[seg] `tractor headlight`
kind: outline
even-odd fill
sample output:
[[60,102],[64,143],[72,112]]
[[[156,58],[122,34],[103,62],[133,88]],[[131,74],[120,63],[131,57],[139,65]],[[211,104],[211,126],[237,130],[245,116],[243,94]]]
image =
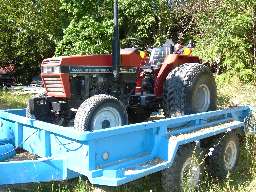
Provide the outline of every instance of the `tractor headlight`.
[[42,69],[42,73],[48,73],[48,67],[47,66],[43,66]]
[[60,67],[61,66],[54,66],[53,69],[53,73],[60,73],[61,72]]
[[61,66],[43,66],[42,69],[42,73],[47,73],[45,74],[54,73],[60,73],[61,72],[60,67]]

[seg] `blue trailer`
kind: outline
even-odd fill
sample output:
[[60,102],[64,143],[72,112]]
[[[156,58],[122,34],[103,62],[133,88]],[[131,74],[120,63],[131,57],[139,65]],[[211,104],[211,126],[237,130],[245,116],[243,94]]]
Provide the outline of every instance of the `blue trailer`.
[[[200,165],[198,159],[209,161],[212,174],[223,178],[227,173],[235,168],[239,153],[239,142],[246,132],[254,132],[256,127],[246,128],[245,123],[253,112],[252,108],[248,106],[233,108],[158,120],[100,130],[79,132],[72,127],[64,127],[32,119],[25,117],[25,110],[21,109],[0,110],[0,185],[37,182],[60,181],[83,175],[87,177],[92,184],[111,186],[119,186],[157,172],[162,172],[162,182],[164,190],[173,191],[182,188],[184,184],[183,179],[187,175],[190,187],[196,187],[200,179]],[[18,152],[24,150],[34,155],[32,159],[20,160]],[[195,161],[193,157],[198,157]],[[18,172],[15,170],[23,170]]]

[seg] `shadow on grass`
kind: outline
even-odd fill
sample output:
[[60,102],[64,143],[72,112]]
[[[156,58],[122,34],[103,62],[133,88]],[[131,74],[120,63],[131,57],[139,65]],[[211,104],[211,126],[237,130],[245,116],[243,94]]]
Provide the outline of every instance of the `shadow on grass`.
[[16,185],[5,187],[6,191],[15,192],[70,192],[151,192],[149,191],[156,192],[161,192],[163,191],[161,187],[160,177],[160,173],[157,173],[146,177],[129,183],[118,187],[96,186],[91,185],[86,177],[82,177],[66,181],[60,182],[38,183],[20,185]]

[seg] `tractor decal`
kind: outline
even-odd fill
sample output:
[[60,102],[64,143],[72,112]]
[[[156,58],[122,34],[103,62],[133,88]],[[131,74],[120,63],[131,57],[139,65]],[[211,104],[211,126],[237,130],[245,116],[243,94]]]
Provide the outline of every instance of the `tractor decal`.
[[112,67],[91,67],[85,66],[87,67],[83,66],[69,66],[69,72],[72,73],[112,73]]

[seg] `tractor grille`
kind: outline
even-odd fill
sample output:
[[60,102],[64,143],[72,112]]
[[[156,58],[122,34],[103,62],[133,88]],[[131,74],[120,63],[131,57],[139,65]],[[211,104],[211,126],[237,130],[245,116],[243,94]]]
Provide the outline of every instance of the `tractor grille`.
[[45,87],[48,93],[51,93],[64,94],[64,89],[61,78],[58,76],[51,76],[53,77],[48,76],[43,78]]

